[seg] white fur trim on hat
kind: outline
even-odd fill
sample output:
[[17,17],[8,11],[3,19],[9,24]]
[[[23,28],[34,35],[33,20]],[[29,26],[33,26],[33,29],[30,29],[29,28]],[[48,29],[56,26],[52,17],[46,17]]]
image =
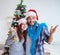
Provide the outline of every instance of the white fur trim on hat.
[[23,18],[18,21],[19,25],[22,23],[26,23],[28,21],[24,18]]
[[36,17],[36,13],[32,12],[33,11],[27,12],[26,17],[27,20],[27,17],[31,16],[31,15]]

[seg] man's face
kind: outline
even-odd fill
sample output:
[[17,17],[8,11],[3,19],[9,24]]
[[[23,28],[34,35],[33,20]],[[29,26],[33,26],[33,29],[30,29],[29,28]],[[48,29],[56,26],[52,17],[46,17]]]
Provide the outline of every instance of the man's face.
[[33,26],[36,20],[35,16],[32,16],[32,15],[28,17],[27,20],[28,24],[32,26]]

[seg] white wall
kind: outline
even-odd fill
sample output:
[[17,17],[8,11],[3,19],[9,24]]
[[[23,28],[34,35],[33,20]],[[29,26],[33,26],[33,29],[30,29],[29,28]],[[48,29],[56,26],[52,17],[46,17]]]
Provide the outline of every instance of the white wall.
[[[54,26],[58,24],[59,25],[60,25],[60,4],[60,0],[24,0],[24,4],[28,5],[27,6],[27,10],[31,8],[35,9],[35,11],[36,9],[39,16],[39,21],[37,22],[46,22],[48,24],[49,30],[52,25]],[[12,16],[16,7],[17,3],[18,4],[20,0],[0,0],[0,43],[4,43],[7,37],[6,38],[8,28],[7,30],[7,24],[6,17],[8,16]],[[54,39],[53,43],[56,42],[58,42],[59,41],[60,43],[60,26],[57,28],[57,29],[54,35]]]

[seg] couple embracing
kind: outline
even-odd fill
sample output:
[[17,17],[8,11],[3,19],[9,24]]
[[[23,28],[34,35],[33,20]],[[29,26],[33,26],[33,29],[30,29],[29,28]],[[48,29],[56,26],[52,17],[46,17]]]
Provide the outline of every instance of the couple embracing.
[[13,27],[15,26],[11,27],[9,34],[8,32],[8,37],[5,44],[9,46],[9,55],[44,55],[44,41],[50,44],[51,43],[53,39],[53,35],[57,27],[57,25],[53,28],[50,29],[50,33],[48,30],[48,25],[47,27],[46,23],[42,23],[40,24],[37,22],[38,18],[37,14],[35,10],[30,9],[27,13],[26,18],[25,20],[25,18],[21,19],[17,22],[19,24],[15,27]]

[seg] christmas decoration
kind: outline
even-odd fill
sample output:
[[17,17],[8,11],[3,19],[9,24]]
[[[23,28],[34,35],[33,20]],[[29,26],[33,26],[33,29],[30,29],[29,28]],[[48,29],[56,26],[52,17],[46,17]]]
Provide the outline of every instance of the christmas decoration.
[[20,4],[18,4],[15,10],[14,16],[16,17],[12,19],[14,20],[13,21],[11,26],[17,27],[16,26],[19,24],[17,22],[18,20],[26,17],[26,5],[23,5],[24,0],[20,0]]
[[24,0],[19,0],[21,1],[20,4],[18,4],[16,9],[14,15],[16,18],[16,20],[18,20],[22,18],[25,18],[26,14],[25,16],[26,12],[26,5],[23,5]]
[[9,46],[5,45],[4,48],[4,53],[1,55],[9,55]]

